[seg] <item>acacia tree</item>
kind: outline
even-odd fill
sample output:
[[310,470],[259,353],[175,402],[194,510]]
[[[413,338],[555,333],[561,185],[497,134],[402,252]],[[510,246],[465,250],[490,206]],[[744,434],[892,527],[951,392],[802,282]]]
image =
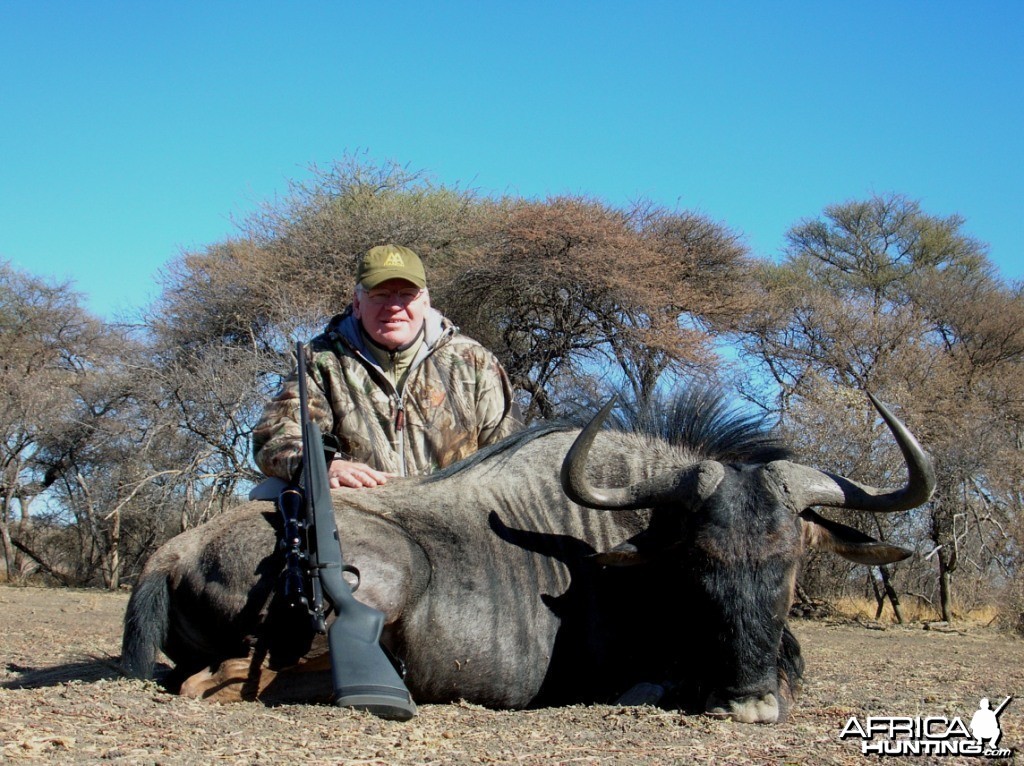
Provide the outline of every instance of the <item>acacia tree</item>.
[[41,459],[41,447],[57,434],[68,430],[69,413],[73,405],[72,387],[91,374],[92,365],[107,341],[101,325],[79,306],[77,294],[66,284],[51,283],[15,269],[5,262],[0,263],[0,388],[3,392],[0,402],[0,535],[4,564],[8,577],[19,578],[34,566],[16,547],[20,534],[30,523],[30,504],[58,480],[63,467],[60,463],[49,463]]
[[[1004,454],[1009,431],[997,422],[1013,397],[1006,385],[1021,360],[1020,294],[994,281],[982,244],[962,233],[962,218],[927,216],[916,203],[898,194],[827,207],[822,218],[803,222],[788,232],[785,259],[778,265],[765,264],[761,270],[762,297],[757,311],[751,314],[741,344],[747,358],[763,372],[770,385],[763,388],[746,387],[747,396],[765,407],[777,407],[787,417],[798,411],[805,423],[843,417],[834,393],[826,397],[821,391],[870,390],[895,403],[938,461],[939,488],[927,507],[921,528],[932,543],[931,558],[938,562],[938,599],[943,618],[953,618],[951,577],[965,551],[992,544],[992,514],[978,515],[978,505],[995,490],[992,478],[1000,471],[996,455]],[[1005,306],[998,321],[983,321],[985,303]],[[885,456],[875,452],[871,463],[886,466]]]
[[469,333],[493,349],[505,365],[515,386],[527,396],[525,415],[549,418],[581,396],[582,380],[605,377],[605,385],[619,389],[624,383],[637,401],[649,398],[665,374],[713,368],[712,330],[746,305],[746,256],[736,237],[724,228],[696,215],[666,211],[643,202],[625,211],[588,198],[562,197],[543,201],[504,199],[489,208],[474,256],[451,263],[441,293],[447,312]]
[[[64,583],[87,584],[101,571],[103,583],[115,588],[118,579],[122,510],[137,491],[118,483],[117,477],[133,472],[133,481],[148,481],[140,450],[113,452],[110,446],[142,428],[132,403],[131,361],[138,348],[120,328],[105,324],[80,307],[77,294],[66,284],[53,284],[1,264],[0,269],[0,356],[3,360],[0,381],[4,394],[0,408],[3,433],[3,500],[0,528],[8,577],[20,577],[39,567]],[[33,501],[44,494],[47,501],[32,511]]]
[[952,573],[966,569],[969,576],[1010,583],[1019,576],[1019,543],[1012,536],[1021,523],[1021,478],[1024,474],[1024,382],[1021,375],[1024,358],[1024,291],[1020,285],[1003,286],[988,268],[975,271],[954,270],[937,278],[922,280],[915,288],[915,299],[923,308],[948,368],[948,389],[938,389],[929,414],[936,419],[935,433],[936,451],[946,472],[930,537],[937,548],[943,614],[948,616]]
[[430,270],[432,300],[465,331],[493,349],[509,370],[531,414],[552,415],[563,398],[577,399],[584,374],[612,364],[638,397],[648,395],[666,372],[711,368],[710,333],[744,307],[746,256],[735,235],[702,217],[639,204],[625,211],[591,200],[563,198],[545,201],[482,198],[471,192],[432,184],[424,175],[392,164],[373,166],[360,157],[349,157],[325,170],[313,168],[313,180],[292,186],[289,196],[270,203],[239,227],[242,236],[183,256],[168,269],[163,297],[149,324],[171,349],[229,347],[252,354],[264,371],[262,395],[267,395],[290,364],[291,339],[316,334],[328,317],[349,303],[357,258],[371,246],[388,241],[402,242],[419,252]]
[[116,589],[121,582],[124,554],[133,547],[127,543],[140,520],[151,515],[153,521],[160,517],[144,500],[152,483],[178,471],[169,468],[160,470],[153,467],[152,458],[161,454],[162,445],[153,443],[158,432],[139,411],[130,389],[116,375],[83,393],[74,414],[80,428],[79,435],[59,434],[43,446],[42,459],[62,464],[58,480],[51,489],[48,511],[39,517],[29,535],[36,558],[48,573],[75,584],[101,584],[110,589]]

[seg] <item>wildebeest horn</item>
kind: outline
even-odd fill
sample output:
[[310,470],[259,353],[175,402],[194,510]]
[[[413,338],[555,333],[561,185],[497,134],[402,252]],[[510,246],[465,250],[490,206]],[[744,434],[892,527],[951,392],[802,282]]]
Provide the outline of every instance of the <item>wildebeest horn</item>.
[[879,488],[863,485],[841,476],[787,461],[775,461],[765,468],[776,473],[780,486],[785,487],[798,511],[817,505],[873,512],[897,512],[911,509],[928,501],[934,492],[936,482],[933,461],[904,424],[895,417],[886,406],[869,392],[868,397],[890,429],[904,457],[908,472],[907,484],[901,488]]
[[[844,477],[789,461],[772,461],[764,470],[775,474],[777,483],[786,491],[798,512],[815,505],[835,507],[874,512],[899,512],[919,506],[931,498],[936,482],[932,460],[907,428],[875,397],[868,392],[869,398],[892,432],[907,464],[909,481],[903,488],[877,488],[855,482]],[[561,472],[562,489],[573,502],[590,508],[610,510],[631,510],[650,507],[671,497],[683,501],[705,499],[713,493],[724,476],[724,467],[716,461],[704,461],[686,470],[660,476],[622,488],[594,488],[586,478],[585,471],[587,456],[596,436],[615,403],[613,397],[580,433],[564,459]]]
[[712,494],[724,476],[724,469],[721,464],[714,461],[704,461],[685,470],[660,476],[620,488],[594,488],[585,475],[587,456],[595,438],[616,402],[614,396],[597,414],[580,433],[567,453],[561,468],[561,483],[564,491],[570,500],[585,507],[602,510],[630,510],[648,508],[667,497],[706,498]]

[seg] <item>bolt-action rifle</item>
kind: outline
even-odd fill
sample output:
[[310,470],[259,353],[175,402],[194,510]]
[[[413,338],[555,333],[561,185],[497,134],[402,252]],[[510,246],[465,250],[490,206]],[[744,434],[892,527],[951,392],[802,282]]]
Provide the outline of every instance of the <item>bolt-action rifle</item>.
[[[385,719],[408,720],[416,714],[416,707],[390,656],[380,642],[384,621],[383,613],[355,599],[343,573],[356,571],[344,565],[337,526],[332,504],[323,437],[319,428],[309,415],[305,353],[301,341],[296,348],[302,434],[302,485],[291,484],[280,493],[277,505],[283,521],[282,546],[285,550],[286,566],[283,578],[283,596],[288,606],[304,608],[310,614],[314,631],[328,636],[335,705],[366,710]],[[326,621],[332,611],[336,617],[328,629]]]

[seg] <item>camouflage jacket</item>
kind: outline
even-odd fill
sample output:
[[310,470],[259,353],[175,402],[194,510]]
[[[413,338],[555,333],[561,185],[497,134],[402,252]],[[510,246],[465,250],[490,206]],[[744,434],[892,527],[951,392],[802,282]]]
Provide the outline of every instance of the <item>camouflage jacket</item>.
[[[426,474],[438,470],[513,432],[518,427],[509,379],[495,356],[476,341],[459,334],[453,324],[433,308],[425,316],[423,341],[400,393],[376,361],[351,307],[331,320],[324,333],[314,338],[309,345],[308,384],[310,414],[324,433],[333,433],[340,442],[340,458],[363,462],[379,470],[400,475]],[[301,435],[297,375],[294,370],[267,406],[253,433],[254,460],[266,475],[292,481],[301,464]]]

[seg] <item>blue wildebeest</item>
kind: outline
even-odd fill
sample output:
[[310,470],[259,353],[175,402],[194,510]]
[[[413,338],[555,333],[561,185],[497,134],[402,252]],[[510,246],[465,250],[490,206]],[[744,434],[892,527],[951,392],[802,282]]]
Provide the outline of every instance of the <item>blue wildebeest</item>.
[[[774,722],[784,717],[803,668],[799,646],[786,625],[798,564],[805,545],[824,547],[863,564],[891,563],[910,554],[815,514],[812,505],[892,513],[926,502],[935,486],[930,460],[904,426],[876,402],[906,459],[909,479],[901,489],[878,489],[793,462],[781,447],[741,418],[728,419],[699,395],[682,408],[689,444],[643,434],[601,430],[607,408],[583,430],[549,426],[520,433],[430,477],[396,480],[374,490],[335,490],[332,495],[344,556],[362,572],[358,598],[386,613],[385,643],[408,663],[407,685],[418,703],[461,700],[502,708],[615,700],[635,689],[676,689],[663,702],[748,722]],[[260,637],[282,631],[265,617],[283,562],[276,551],[276,511],[270,502],[252,502],[174,538],[152,556],[134,589],[125,618],[123,665],[131,675],[150,676],[159,648],[171,659],[193,694],[209,695],[212,687],[268,697],[294,683],[314,697],[330,696],[328,673],[306,673],[323,681],[303,688],[295,671],[276,672],[272,647],[268,669],[261,669]],[[235,662],[242,669],[212,674],[208,668]],[[308,629],[302,624],[282,629],[301,636]]]

